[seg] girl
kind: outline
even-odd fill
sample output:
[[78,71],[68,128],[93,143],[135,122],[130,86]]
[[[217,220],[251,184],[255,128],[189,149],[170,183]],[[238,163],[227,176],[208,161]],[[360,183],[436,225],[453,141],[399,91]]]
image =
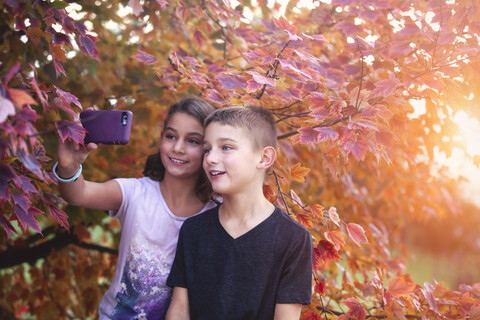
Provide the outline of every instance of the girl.
[[214,202],[210,200],[212,195],[211,187],[202,169],[204,120],[215,108],[199,98],[188,98],[170,107],[162,130],[160,152],[148,157],[143,178],[116,179],[101,183],[86,181],[81,174],[81,165],[91,151],[97,148],[97,144],[89,143],[86,150],[73,143],[59,143],[58,154],[58,161],[53,171],[59,181],[60,194],[70,204],[98,210],[109,210],[109,215],[119,218],[122,228],[118,259],[114,277],[110,287],[99,304],[99,319],[164,319],[171,297],[171,289],[165,285],[175,253],[179,230],[186,218],[215,206]]

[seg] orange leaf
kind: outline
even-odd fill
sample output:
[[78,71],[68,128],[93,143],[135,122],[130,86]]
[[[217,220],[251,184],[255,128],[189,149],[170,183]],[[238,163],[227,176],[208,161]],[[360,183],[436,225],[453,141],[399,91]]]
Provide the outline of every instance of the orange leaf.
[[314,204],[311,208],[311,212],[313,217],[316,218],[322,218],[324,217],[323,213],[324,207],[320,205],[316,204]]
[[275,193],[273,189],[270,185],[266,184],[264,184],[263,187],[263,193],[265,197],[265,198],[269,199],[273,199],[275,197]]
[[366,238],[364,229],[360,225],[353,223],[349,223],[347,226],[347,230],[349,235],[356,244],[360,246],[360,244],[367,243],[368,243],[368,239]]
[[19,108],[20,108],[24,105],[37,105],[37,103],[26,91],[18,89],[14,89],[8,88],[8,92],[11,98],[11,101]]
[[324,234],[325,238],[334,244],[336,249],[339,250],[343,250],[345,247],[346,242],[346,238],[345,235],[337,231],[332,231],[328,232],[324,232],[326,233]]
[[406,282],[400,277],[396,277],[390,281],[389,286],[387,292],[388,293],[394,297],[399,297],[404,295],[408,295],[415,287],[415,283],[410,282]]
[[301,182],[305,182],[305,176],[309,173],[311,169],[304,167],[302,167],[300,163],[296,163],[290,170],[290,172],[293,180]]
[[322,320],[321,316],[316,314],[311,311],[307,311],[300,319],[301,320]]
[[330,207],[328,211],[329,217],[331,221],[335,223],[338,227],[340,227],[340,223],[341,221],[338,215],[335,207]]
[[307,215],[302,213],[300,213],[295,216],[297,221],[307,228],[310,229],[313,227],[313,224],[310,216]]

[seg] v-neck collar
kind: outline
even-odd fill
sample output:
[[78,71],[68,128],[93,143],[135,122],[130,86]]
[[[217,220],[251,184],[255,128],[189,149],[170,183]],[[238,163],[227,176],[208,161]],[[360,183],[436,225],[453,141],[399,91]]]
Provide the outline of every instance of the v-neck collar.
[[270,215],[256,226],[239,236],[234,238],[228,233],[222,225],[219,219],[219,209],[221,205],[220,205],[215,208],[215,213],[213,216],[214,222],[220,233],[225,240],[230,243],[233,244],[240,242],[244,239],[248,239],[251,236],[263,230],[267,224],[269,220],[273,219],[276,214],[277,210],[280,210],[276,206]]

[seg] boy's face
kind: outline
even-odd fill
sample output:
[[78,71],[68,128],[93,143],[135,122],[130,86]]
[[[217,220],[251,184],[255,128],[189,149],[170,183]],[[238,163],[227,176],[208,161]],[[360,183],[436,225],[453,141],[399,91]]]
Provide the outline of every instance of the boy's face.
[[224,195],[232,195],[247,190],[251,190],[259,180],[260,186],[263,181],[264,170],[259,170],[257,166],[262,157],[262,150],[255,150],[252,142],[245,129],[221,124],[217,122],[213,122],[206,127],[205,132],[204,147],[205,151],[203,163],[203,167],[212,185],[213,190],[218,193]]

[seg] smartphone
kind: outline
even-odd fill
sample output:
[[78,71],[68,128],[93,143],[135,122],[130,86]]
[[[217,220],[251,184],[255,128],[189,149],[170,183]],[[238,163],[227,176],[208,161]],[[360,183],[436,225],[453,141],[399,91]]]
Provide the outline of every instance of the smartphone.
[[85,138],[85,143],[92,142],[98,144],[119,144],[123,145],[128,143],[130,136],[133,115],[131,111],[125,110],[87,110],[80,113],[80,120],[83,126],[87,131]]

